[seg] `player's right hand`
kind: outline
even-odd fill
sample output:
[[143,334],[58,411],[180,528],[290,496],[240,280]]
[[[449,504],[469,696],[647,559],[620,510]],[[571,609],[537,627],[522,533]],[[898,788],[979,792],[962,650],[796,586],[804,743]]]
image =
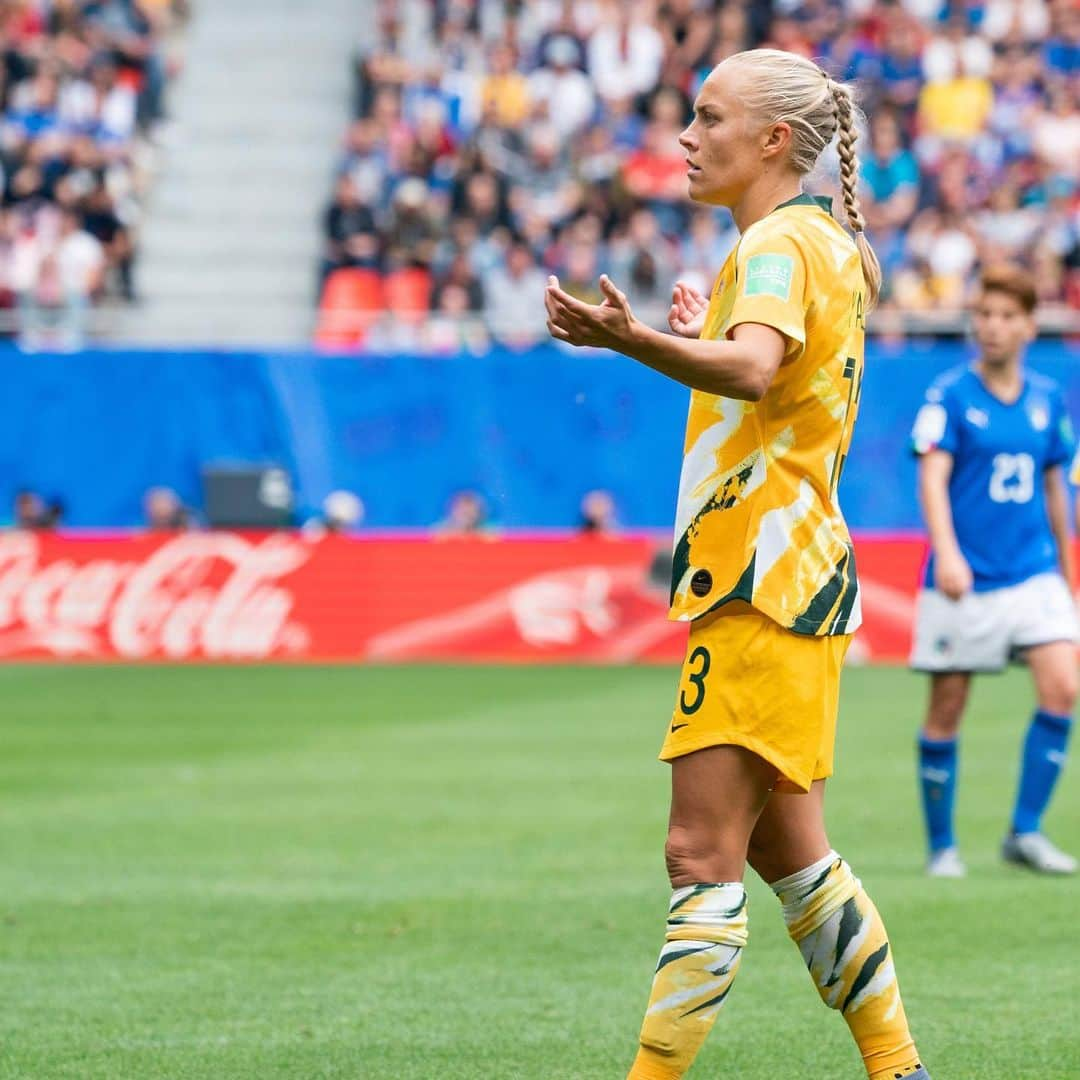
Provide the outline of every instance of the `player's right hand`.
[[707,298],[691,285],[678,281],[673,288],[672,303],[668,317],[669,325],[673,332],[681,336],[694,339],[699,338],[704,327],[708,302]]
[[973,574],[967,562],[959,552],[935,556],[934,570],[935,584],[937,589],[950,599],[955,601],[960,599],[973,588]]

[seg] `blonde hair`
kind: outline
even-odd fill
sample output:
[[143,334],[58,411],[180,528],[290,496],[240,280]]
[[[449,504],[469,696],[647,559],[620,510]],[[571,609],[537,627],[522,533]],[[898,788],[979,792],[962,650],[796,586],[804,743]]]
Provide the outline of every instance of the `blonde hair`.
[[879,262],[865,234],[865,223],[857,193],[859,161],[854,146],[857,138],[856,119],[860,115],[851,86],[833,80],[821,67],[801,56],[774,49],[755,49],[733,54],[717,66],[730,71],[746,71],[749,76],[741,88],[742,99],[751,113],[767,124],[786,123],[792,131],[788,163],[800,175],[808,174],[833,138],[837,138],[842,196],[846,217],[859,253],[867,291],[866,306],[868,310],[876,304],[881,289],[882,275]]

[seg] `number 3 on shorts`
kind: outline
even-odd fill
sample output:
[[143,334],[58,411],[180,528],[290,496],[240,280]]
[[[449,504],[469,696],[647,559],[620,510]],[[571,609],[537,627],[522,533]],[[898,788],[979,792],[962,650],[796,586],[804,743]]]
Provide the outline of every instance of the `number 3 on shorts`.
[[[688,689],[683,689],[680,693],[679,703],[682,713],[688,715],[695,713],[700,708],[704,701],[706,692],[705,679],[710,669],[711,659],[708,649],[703,646],[698,646],[691,653],[687,661],[686,674],[690,685],[693,689],[693,697],[688,699]],[[700,665],[695,672],[694,665]]]

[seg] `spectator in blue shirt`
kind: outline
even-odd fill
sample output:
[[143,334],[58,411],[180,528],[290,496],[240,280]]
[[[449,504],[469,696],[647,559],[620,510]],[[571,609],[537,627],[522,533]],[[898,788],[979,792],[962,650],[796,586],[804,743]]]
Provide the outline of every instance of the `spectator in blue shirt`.
[[875,114],[870,128],[871,149],[861,164],[862,178],[870,196],[865,212],[869,228],[882,231],[900,228],[910,221],[916,210],[918,201],[920,174],[916,159],[903,145],[901,130],[896,116],[892,111],[882,110]]
[[897,10],[891,14],[885,35],[881,61],[881,78],[884,85],[884,97],[887,102],[905,111],[914,111],[923,81],[921,32],[917,23],[903,11]]
[[1043,51],[1043,63],[1048,70],[1055,75],[1067,78],[1080,73],[1080,14],[1075,7],[1069,9],[1065,4],[1053,11],[1053,27],[1052,36],[1046,41]]

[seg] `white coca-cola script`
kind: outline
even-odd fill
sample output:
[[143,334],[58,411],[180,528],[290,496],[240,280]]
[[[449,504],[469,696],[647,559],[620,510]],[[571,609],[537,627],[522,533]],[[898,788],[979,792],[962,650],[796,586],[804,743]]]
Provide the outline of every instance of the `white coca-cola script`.
[[310,638],[306,628],[290,620],[295,596],[281,580],[308,561],[311,547],[302,539],[282,534],[253,541],[232,533],[186,533],[165,541],[140,562],[104,559],[43,561],[39,538],[31,533],[12,532],[0,537],[0,656],[34,651],[65,657],[257,659],[305,652]]

